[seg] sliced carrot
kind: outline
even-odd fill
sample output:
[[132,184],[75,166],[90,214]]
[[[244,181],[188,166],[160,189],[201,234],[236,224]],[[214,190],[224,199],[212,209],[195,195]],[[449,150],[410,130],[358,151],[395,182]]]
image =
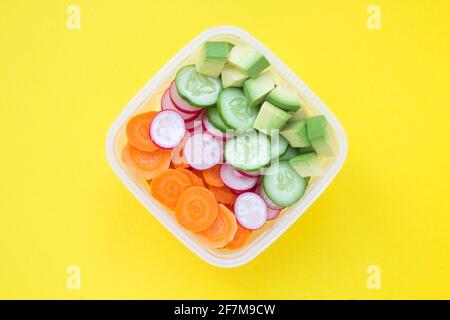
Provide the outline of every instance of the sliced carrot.
[[183,173],[177,170],[173,169],[167,169],[153,179],[150,186],[150,190],[153,197],[158,201],[167,207],[171,209],[175,208],[180,197],[183,193],[187,189],[192,186],[192,184],[188,177]]
[[233,205],[236,199],[237,195],[231,191],[228,187],[225,186],[221,187],[208,186],[208,189],[212,191],[214,194],[218,202],[223,204],[232,205]]
[[216,187],[220,187],[224,186],[224,184],[220,176],[220,171],[221,165],[219,164],[203,171],[202,172],[203,177],[204,179],[208,185]]
[[193,186],[184,191],[178,201],[175,211],[176,218],[181,226],[193,232],[200,232],[205,230],[211,226],[216,218],[218,213],[218,204],[212,192],[204,187]]
[[248,238],[252,232],[252,230],[247,229],[238,223],[237,226],[237,230],[235,235],[231,242],[228,243],[225,247],[225,248],[232,249],[237,249],[243,247],[246,243],[248,239]]
[[205,230],[197,234],[200,241],[207,246],[211,248],[221,248],[228,244],[229,242],[233,240],[237,230],[237,222],[235,216],[228,208],[221,204],[219,204],[219,210],[216,218],[211,226]]
[[176,169],[182,172],[187,175],[191,182],[193,186],[199,186],[204,187],[203,181],[199,177],[189,170],[181,168],[178,168]]
[[171,168],[176,169],[184,169],[189,168],[189,164],[185,163],[177,164],[172,161],[170,165]]
[[195,169],[191,169],[191,173],[192,172],[198,177],[201,179],[205,187],[206,186],[208,185],[204,179],[202,172],[202,171]]
[[146,180],[152,179],[168,168],[170,164],[171,154],[170,150],[160,149],[153,152],[147,152],[137,149],[129,144],[127,144],[122,151],[122,160],[132,173]]
[[150,126],[153,119],[157,112],[145,112],[137,115],[131,118],[128,122],[126,128],[126,134],[128,139],[128,143],[140,150],[150,152],[160,149],[157,145],[153,143],[152,139],[150,137]]

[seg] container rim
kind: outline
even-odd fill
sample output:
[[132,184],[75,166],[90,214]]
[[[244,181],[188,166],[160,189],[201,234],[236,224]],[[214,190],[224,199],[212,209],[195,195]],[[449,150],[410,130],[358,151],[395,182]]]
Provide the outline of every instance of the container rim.
[[[106,156],[110,166],[125,186],[158,221],[163,225],[181,242],[206,262],[217,267],[229,268],[241,266],[251,261],[275,241],[308,209],[330,184],[344,164],[348,150],[348,143],[344,129],[338,120],[316,94],[282,61],[264,45],[248,32],[237,27],[231,26],[217,26],[206,30],[198,35],[169,60],[144,86],[130,101],[113,122],[108,131],[106,139]],[[252,250],[247,250],[239,257],[223,259],[208,253],[195,242],[187,232],[180,232],[173,228],[172,222],[166,216],[166,212],[161,214],[160,209],[136,183],[124,169],[115,155],[115,143],[119,130],[147,97],[151,95],[155,88],[163,79],[169,70],[173,68],[192,52],[202,42],[214,36],[229,35],[240,38],[251,45],[264,54],[273,66],[297,89],[327,118],[335,133],[338,146],[336,157],[325,173],[314,185],[306,196],[291,209],[292,213],[284,219],[273,225],[270,231],[271,235],[259,243],[253,245]],[[233,256],[229,253],[228,257]]]

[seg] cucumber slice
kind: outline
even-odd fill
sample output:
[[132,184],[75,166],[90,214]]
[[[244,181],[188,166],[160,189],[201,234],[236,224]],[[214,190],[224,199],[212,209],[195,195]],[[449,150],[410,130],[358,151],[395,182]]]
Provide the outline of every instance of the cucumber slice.
[[246,171],[250,171],[259,169],[267,165],[271,161],[270,142],[266,135],[255,132],[246,133],[246,134],[234,137],[226,142],[225,147],[225,155],[226,161],[234,167]]
[[245,96],[247,97],[248,103],[250,107],[260,106],[264,100],[269,93],[274,87],[274,80],[272,75],[270,71],[266,71],[255,79],[250,79],[244,82],[244,86],[243,87]]
[[275,89],[271,91],[269,95],[267,96],[267,100],[275,106],[287,111],[292,111],[294,112],[300,109],[300,98],[297,93],[293,90],[288,88],[283,85],[278,85]]
[[320,163],[319,157],[316,152],[309,152],[311,153],[300,154],[289,160],[290,164],[299,175],[303,177],[320,176],[324,173]]
[[228,58],[229,53],[233,45],[229,43],[225,42],[210,41],[206,41],[203,46],[197,60],[196,64],[196,68],[197,72],[210,76],[215,77],[219,77],[220,74]]
[[224,88],[233,87],[241,87],[244,83],[249,77],[249,76],[238,69],[232,66],[233,65],[226,64],[221,73],[221,77],[222,83]]
[[289,160],[299,154],[299,152],[297,148],[292,148],[294,147],[289,146],[286,152],[280,158],[280,160]]
[[272,158],[277,158],[283,156],[288,150],[289,145],[287,140],[283,137],[280,135],[275,135],[271,137],[271,150]]
[[290,114],[274,106],[270,102],[265,101],[262,106],[254,123],[253,127],[258,130],[266,134],[270,132],[275,129],[278,130],[284,127],[284,126],[291,116]]
[[217,108],[209,108],[206,114],[209,121],[213,126],[223,132],[226,132],[228,128],[229,129],[230,129],[222,120],[220,116]]
[[296,122],[290,123],[279,133],[288,140],[289,144],[293,147],[307,147],[311,145],[307,134],[307,123],[304,119]]
[[237,129],[247,130],[252,128],[255,120],[258,114],[258,109],[250,108],[247,103],[247,100],[241,88],[226,88],[220,93],[217,104],[219,113],[221,118],[226,125],[232,128]]
[[334,143],[331,131],[328,124],[326,118],[322,115],[318,115],[320,116],[315,116],[306,120],[307,124],[307,134],[312,146],[319,155],[326,156],[332,156],[334,153]]
[[277,205],[283,207],[287,207],[292,205],[298,201],[303,196],[308,182],[308,178],[304,178],[298,175],[296,171],[291,166],[288,161],[281,161],[276,165],[270,167],[263,179],[263,185],[264,191],[271,201]]
[[209,107],[215,105],[222,88],[222,85],[220,79],[213,77],[200,74],[196,71],[196,67],[193,65],[189,65],[182,68],[177,72],[175,80],[177,90],[180,96],[192,104],[199,107]]
[[262,54],[252,47],[247,45],[236,45],[231,51],[228,59],[229,63],[233,65],[248,75],[252,78],[255,78],[260,75],[261,72],[271,65],[266,58]]

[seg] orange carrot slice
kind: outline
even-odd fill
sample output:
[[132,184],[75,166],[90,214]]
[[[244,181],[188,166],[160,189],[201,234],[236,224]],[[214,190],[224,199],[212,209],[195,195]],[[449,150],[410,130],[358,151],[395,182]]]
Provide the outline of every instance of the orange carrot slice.
[[216,187],[220,187],[224,186],[224,184],[220,176],[220,171],[221,165],[219,164],[203,171],[202,172],[203,177],[204,179],[208,185]]
[[198,177],[201,179],[205,187],[206,186],[208,185],[204,179],[202,172],[202,171],[194,169],[191,169],[191,173],[192,172]]
[[233,240],[237,230],[237,222],[235,216],[228,208],[221,204],[219,204],[219,210],[216,218],[211,226],[205,230],[197,234],[200,241],[208,247],[213,248],[221,248],[228,244],[229,242]]
[[170,150],[159,149],[153,152],[148,152],[142,151],[128,144],[127,144],[122,151],[122,159],[125,164],[133,174],[138,176],[146,180],[152,179],[168,168],[170,164],[171,154]]
[[234,237],[225,247],[225,248],[232,249],[237,249],[243,247],[246,243],[248,239],[248,238],[252,232],[252,230],[244,228],[243,226],[238,223],[237,226],[237,230]]
[[224,186],[222,187],[218,187],[210,186],[209,184],[208,189],[213,192],[218,202],[223,204],[232,205],[233,205],[236,199],[237,195],[231,191],[228,187]]
[[145,112],[137,115],[131,118],[128,122],[126,128],[126,134],[128,139],[128,143],[140,150],[150,152],[160,149],[157,145],[153,143],[149,132],[151,123],[153,119],[157,112]]
[[197,186],[204,187],[203,181],[199,177],[189,170],[181,168],[178,168],[179,171],[182,172],[187,175],[191,182],[193,186]]
[[186,163],[176,164],[172,161],[170,165],[171,168],[176,169],[185,169],[189,168],[189,164]]
[[150,186],[150,190],[153,197],[158,201],[167,207],[173,210],[176,206],[179,199],[185,190],[192,186],[192,184],[187,175],[177,170],[173,169],[167,169],[153,179]]
[[184,191],[178,201],[175,211],[176,217],[180,225],[188,230],[195,232],[200,232],[205,230],[211,226],[216,218],[218,213],[218,204],[212,192],[203,187],[193,186]]

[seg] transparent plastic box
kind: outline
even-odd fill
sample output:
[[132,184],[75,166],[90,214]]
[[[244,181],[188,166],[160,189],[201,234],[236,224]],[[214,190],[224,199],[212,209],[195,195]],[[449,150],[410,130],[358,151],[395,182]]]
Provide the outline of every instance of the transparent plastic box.
[[[322,193],[335,177],[343,165],[347,152],[347,140],[344,130],[339,122],[326,106],[302,80],[286,65],[267,48],[249,33],[239,28],[228,26],[222,26],[209,29],[200,34],[183,48],[165,65],[155,74],[127,105],[112,124],[109,130],[106,141],[106,150],[107,158],[112,168],[119,178],[128,189],[160,223],[166,227],[177,239],[206,262],[215,266],[228,268],[240,266],[252,260],[283,234],[308,208]],[[177,222],[174,215],[152,198],[149,192],[148,183],[133,176],[121,160],[121,151],[126,143],[125,127],[127,122],[133,115],[147,111],[159,109],[161,96],[175,76],[178,69],[184,65],[194,63],[196,55],[205,40],[227,40],[236,44],[243,43],[249,44],[264,54],[271,64],[271,69],[277,82],[284,81],[297,90],[304,102],[303,106],[309,115],[322,114],[327,118],[336,143],[336,151],[335,156],[326,160],[324,164],[326,168],[323,176],[312,179],[303,197],[294,205],[286,209],[273,221],[268,222],[263,228],[252,233],[246,246],[238,250],[214,249],[207,248],[195,238],[193,234],[181,227]]]

